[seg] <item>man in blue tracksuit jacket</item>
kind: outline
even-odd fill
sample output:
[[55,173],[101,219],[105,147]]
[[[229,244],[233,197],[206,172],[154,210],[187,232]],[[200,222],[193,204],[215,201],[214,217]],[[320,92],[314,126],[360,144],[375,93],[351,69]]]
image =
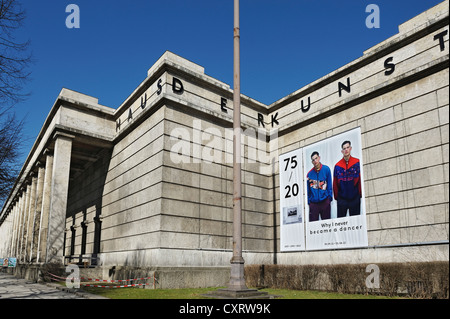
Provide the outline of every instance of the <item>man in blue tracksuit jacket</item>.
[[321,220],[330,219],[331,217],[331,207],[330,205],[333,197],[331,171],[329,167],[321,163],[319,153],[315,151],[311,156],[312,164],[315,166],[307,173],[307,190],[309,209],[309,221],[318,221],[320,216]]

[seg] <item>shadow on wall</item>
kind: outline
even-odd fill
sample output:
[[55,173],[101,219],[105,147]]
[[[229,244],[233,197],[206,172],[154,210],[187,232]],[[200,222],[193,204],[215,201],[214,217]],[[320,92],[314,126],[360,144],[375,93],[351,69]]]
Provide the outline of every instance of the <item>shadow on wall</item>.
[[102,211],[103,204],[102,202],[105,184],[111,158],[112,150],[103,150],[99,155],[98,161],[88,164],[82,172],[74,175],[70,180],[66,219],[64,242],[64,250],[65,262],[71,262],[86,266],[88,265],[95,266],[99,264],[98,258],[101,251]]

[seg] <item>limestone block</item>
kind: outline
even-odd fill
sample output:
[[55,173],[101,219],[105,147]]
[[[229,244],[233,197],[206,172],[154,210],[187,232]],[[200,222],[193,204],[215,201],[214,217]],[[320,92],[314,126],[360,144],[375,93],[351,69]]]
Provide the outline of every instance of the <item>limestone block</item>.
[[414,190],[414,200],[415,198],[414,204],[418,206],[422,206],[431,205],[439,203],[446,203],[446,198],[444,189],[444,185],[433,185],[435,186],[423,187],[424,188]]
[[203,219],[223,221],[232,222],[232,215],[233,215],[231,202],[229,205],[225,206],[200,205],[199,210],[199,217]]
[[394,140],[395,141],[390,141],[383,144],[374,146],[369,148],[367,148],[367,156],[365,157],[365,161],[366,163],[370,163],[392,158],[399,155],[398,148],[398,142]]
[[196,218],[192,218],[180,216],[167,215],[163,208],[161,216],[160,215],[161,221],[161,230],[166,232],[183,233],[188,233],[199,234],[199,220]]
[[449,134],[450,136],[449,129],[449,125],[447,124],[441,127],[440,126],[440,131],[441,139],[443,144],[447,144],[448,146],[449,140]]
[[440,131],[439,127],[437,127],[432,129],[412,135],[406,137],[405,139],[407,150],[410,152],[414,152],[418,151],[435,146],[439,145],[441,144]]
[[181,185],[165,183],[163,183],[162,186],[162,194],[163,194],[165,198],[171,198],[179,200],[189,201],[194,202],[198,202],[199,200],[199,196],[200,190],[195,188],[192,188]]
[[[199,234],[184,233],[164,232],[160,232],[161,247],[164,248],[191,249],[198,248],[199,238]],[[177,265],[182,266],[181,263]],[[178,256],[181,258],[183,256]]]
[[167,198],[161,198],[161,207],[159,213],[162,212],[165,214],[182,216],[192,218],[198,218],[199,214],[199,210],[200,204],[195,202],[189,201],[183,201],[175,199]]
[[179,169],[174,167],[163,167],[162,178],[164,182],[187,186],[192,187],[199,188],[201,184],[200,181],[200,176],[198,173]]
[[396,128],[398,124],[389,124],[389,125],[369,131],[363,134],[363,139],[365,143],[364,147],[370,147],[394,140],[398,137],[398,132],[396,132]]
[[402,103],[403,118],[408,118],[413,117],[421,113],[427,112],[436,108],[437,104],[436,94],[434,91],[427,94],[409,100]]
[[[232,230],[233,230],[232,225],[230,222],[209,220],[208,220],[203,219],[199,220],[199,231],[201,234],[215,236],[231,236],[233,235]],[[220,248],[224,248],[226,247],[222,247]]]
[[272,243],[270,240],[264,240],[244,237],[243,240],[243,250],[246,251],[254,251],[265,252],[270,251]]
[[200,238],[199,247],[202,249],[230,249],[229,244],[227,247],[228,239],[228,238],[223,236],[207,235],[202,235],[201,233]]
[[447,163],[443,165],[443,172],[444,182],[448,183],[449,181],[449,164]]
[[[414,153],[407,154],[398,158],[397,162],[399,166],[399,171],[402,172],[415,170],[420,169],[426,167],[432,167],[441,163],[441,159],[444,154],[440,146],[436,146],[431,148],[417,151]],[[424,162],[424,158],[428,159]],[[433,154],[433,157],[428,155]]]
[[448,163],[449,161],[449,144],[445,144],[443,145],[442,146],[442,160],[444,163]]
[[[130,237],[121,237],[113,236],[115,237],[105,238],[101,243],[101,249],[102,253],[115,252],[126,251],[130,251],[132,255],[138,254],[140,250],[152,248],[160,247],[161,241],[159,233],[146,233]],[[126,260],[126,263],[132,263],[132,260]],[[102,234],[103,237],[103,231]]]
[[438,106],[444,106],[449,104],[449,87],[447,86],[437,90],[437,96]]
[[199,198],[200,203],[208,205],[212,205],[225,207],[229,205],[229,203],[232,203],[232,194],[228,193],[224,193],[213,191],[205,190],[201,190],[199,193],[200,197]]
[[265,226],[269,226],[273,224],[273,217],[269,212],[255,211],[245,211],[243,214],[243,222],[246,224]]

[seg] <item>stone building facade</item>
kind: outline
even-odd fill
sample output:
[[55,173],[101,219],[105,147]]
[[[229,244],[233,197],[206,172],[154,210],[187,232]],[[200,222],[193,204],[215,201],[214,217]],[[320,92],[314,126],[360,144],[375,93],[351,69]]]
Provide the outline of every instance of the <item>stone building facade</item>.
[[[449,261],[449,49],[448,0],[440,4],[399,26],[399,33],[364,52],[363,56],[270,105],[242,96],[243,157],[242,161],[243,247],[246,264],[326,264],[425,261]],[[32,148],[13,189],[0,214],[0,257],[16,257],[19,264],[40,264],[58,260],[65,262],[85,262],[97,269],[116,267],[155,268],[185,267],[191,269],[228,268],[232,252],[232,160],[233,126],[232,91],[228,85],[205,74],[204,68],[170,52],[165,52],[149,70],[146,78],[117,110],[99,104],[96,98],[66,89],[60,92]],[[355,248],[284,252],[280,250],[280,187],[278,161],[280,155],[355,128],[360,128],[364,171],[364,183],[368,246]]]

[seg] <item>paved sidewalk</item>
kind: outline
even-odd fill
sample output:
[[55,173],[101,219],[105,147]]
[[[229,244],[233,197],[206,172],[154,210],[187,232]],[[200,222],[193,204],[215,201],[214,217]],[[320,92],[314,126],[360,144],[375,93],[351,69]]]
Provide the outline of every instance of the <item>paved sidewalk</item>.
[[23,279],[17,278],[10,274],[0,273],[0,299],[105,299],[102,297],[93,295],[77,290],[71,290],[56,284],[44,284],[36,283]]

